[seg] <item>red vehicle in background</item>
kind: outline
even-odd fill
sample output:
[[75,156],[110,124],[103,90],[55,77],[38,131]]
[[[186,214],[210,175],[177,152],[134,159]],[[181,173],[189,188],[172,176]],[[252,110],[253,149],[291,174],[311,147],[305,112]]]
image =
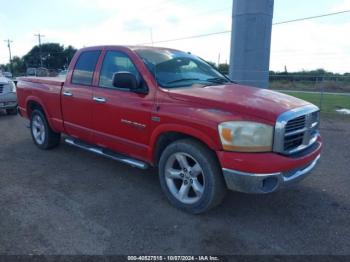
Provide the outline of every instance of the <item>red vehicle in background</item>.
[[170,49],[149,47],[102,46],[81,49],[76,54],[69,67],[66,79],[27,77],[20,78],[17,87],[19,111],[22,116],[30,119],[30,128],[34,143],[41,149],[49,149],[59,145],[61,134],[65,134],[65,143],[144,169],[150,166],[158,168],[161,187],[171,203],[177,207],[192,213],[202,213],[219,204],[228,189],[248,193],[270,193],[286,185],[304,178],[313,168],[319,159],[322,145],[319,133],[319,109],[308,102],[276,92],[235,84],[200,58],[185,52]]

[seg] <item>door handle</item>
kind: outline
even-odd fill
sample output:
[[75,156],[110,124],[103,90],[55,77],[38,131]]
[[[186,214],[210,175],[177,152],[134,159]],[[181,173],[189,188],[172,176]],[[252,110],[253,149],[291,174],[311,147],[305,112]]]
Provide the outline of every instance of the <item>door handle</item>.
[[72,93],[68,91],[64,91],[63,94],[65,96],[70,96],[70,97],[74,95]]
[[105,103],[106,101],[106,99],[102,97],[93,97],[93,100],[99,103]]

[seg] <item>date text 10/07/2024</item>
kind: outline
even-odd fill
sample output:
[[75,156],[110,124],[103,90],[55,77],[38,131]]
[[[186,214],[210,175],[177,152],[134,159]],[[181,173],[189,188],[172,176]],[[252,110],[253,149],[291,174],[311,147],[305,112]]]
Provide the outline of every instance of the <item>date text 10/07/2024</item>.
[[216,256],[208,256],[204,255],[206,256],[128,256],[127,259],[129,261],[220,261],[220,258]]

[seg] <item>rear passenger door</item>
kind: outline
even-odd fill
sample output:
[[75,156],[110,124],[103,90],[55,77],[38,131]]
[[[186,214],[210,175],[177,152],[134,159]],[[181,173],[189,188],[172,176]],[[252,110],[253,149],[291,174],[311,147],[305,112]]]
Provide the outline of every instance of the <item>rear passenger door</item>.
[[95,70],[101,51],[102,50],[88,50],[86,51],[82,51],[76,62],[72,73],[68,76],[63,88],[61,96],[62,98],[62,110],[64,122],[64,126],[67,133],[68,134],[73,137],[78,138],[87,142],[92,142],[92,86]]
[[113,86],[112,81],[113,74],[122,71],[127,71],[134,74],[140,80],[142,84],[146,85],[139,71],[129,56],[124,52],[117,50],[107,50],[104,57],[96,87],[93,87],[93,122],[95,143],[101,146],[141,159],[146,158],[149,140],[150,128],[151,111],[153,107],[153,96],[151,93],[145,94],[139,94],[132,92],[128,89],[119,88]]

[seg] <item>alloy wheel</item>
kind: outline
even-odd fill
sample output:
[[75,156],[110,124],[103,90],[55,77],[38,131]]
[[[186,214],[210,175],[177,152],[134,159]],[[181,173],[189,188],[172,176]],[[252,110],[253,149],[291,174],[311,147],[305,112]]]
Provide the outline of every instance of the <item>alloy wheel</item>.
[[205,179],[202,168],[198,162],[194,158],[188,154],[180,152],[178,152],[171,155],[168,159],[165,166],[165,176],[166,184],[169,190],[174,197],[181,202],[185,204],[193,204],[199,201],[202,196],[204,192],[205,186]]

